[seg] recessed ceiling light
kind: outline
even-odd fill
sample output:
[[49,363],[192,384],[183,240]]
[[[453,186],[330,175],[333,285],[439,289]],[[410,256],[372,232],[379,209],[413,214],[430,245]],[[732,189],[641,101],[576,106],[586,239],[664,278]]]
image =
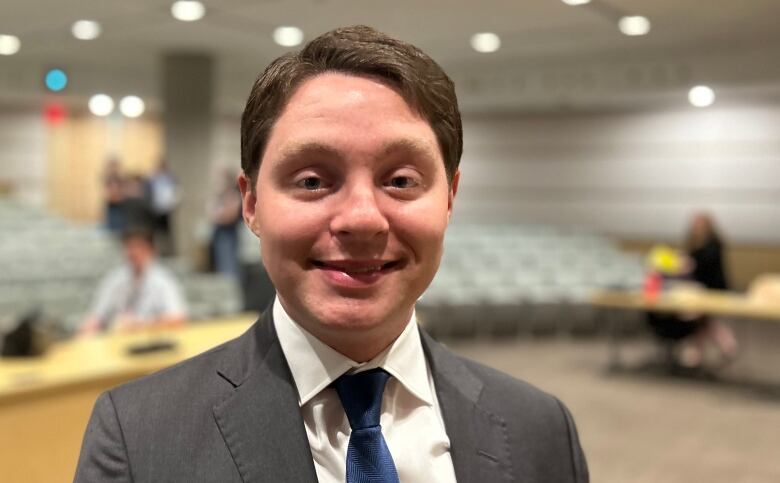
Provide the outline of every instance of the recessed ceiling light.
[[21,44],[20,40],[17,36],[0,34],[0,55],[14,55],[20,50]]
[[303,40],[304,36],[303,32],[300,28],[292,26],[282,26],[275,29],[273,33],[273,38],[276,43],[282,46],[289,47],[293,47],[301,44]]
[[88,105],[89,109],[94,115],[103,117],[109,115],[113,111],[114,107],[114,102],[112,98],[107,95],[103,94],[96,94],[90,98]]
[[134,118],[138,117],[144,113],[145,109],[145,105],[144,101],[140,98],[136,96],[130,95],[132,96],[127,96],[121,99],[119,105],[120,112],[125,116],[130,118]]
[[586,4],[590,3],[591,0],[561,0],[566,4],[572,6],[577,6]]
[[475,33],[471,38],[471,47],[478,52],[485,53],[489,53],[497,51],[501,45],[501,40],[497,34],[491,32]]
[[205,7],[201,2],[193,0],[179,0],[172,4],[171,8],[171,12],[174,18],[181,21],[190,22],[200,20],[205,14]]
[[628,36],[638,36],[645,35],[650,31],[651,25],[649,19],[643,16],[624,16],[619,21],[619,28],[622,33]]
[[71,30],[74,37],[81,40],[92,40],[98,37],[101,32],[101,27],[98,22],[89,20],[80,20],[73,23]]
[[688,96],[689,102],[696,107],[707,107],[713,104],[715,99],[715,93],[710,87],[703,85],[699,85],[690,89]]

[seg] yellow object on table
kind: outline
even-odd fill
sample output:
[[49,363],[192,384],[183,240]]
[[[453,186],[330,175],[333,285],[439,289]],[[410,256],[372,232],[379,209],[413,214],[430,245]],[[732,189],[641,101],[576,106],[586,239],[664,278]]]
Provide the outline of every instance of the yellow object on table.
[[[55,345],[41,358],[0,359],[0,464],[2,481],[26,483],[72,481],[83,434],[95,400],[105,390],[130,380],[156,371],[193,356],[240,335],[257,319],[257,315],[244,315],[233,318],[195,324],[176,329],[156,329],[152,331],[121,334],[115,333],[63,342]],[[158,341],[173,343],[172,349],[135,355],[128,354],[129,347],[141,346]]]
[[647,262],[650,268],[662,274],[672,276],[680,275],[688,270],[687,257],[679,251],[666,245],[655,245],[651,250],[647,258]]

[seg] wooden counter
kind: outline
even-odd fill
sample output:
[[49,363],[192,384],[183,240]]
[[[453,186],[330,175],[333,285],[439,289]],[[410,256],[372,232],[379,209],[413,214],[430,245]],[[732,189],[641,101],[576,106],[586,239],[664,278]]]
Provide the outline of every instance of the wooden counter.
[[[0,455],[1,481],[26,483],[72,481],[83,434],[95,400],[105,390],[127,381],[156,371],[195,355],[243,333],[257,319],[257,315],[246,315],[234,318],[194,324],[180,329],[157,330],[152,333],[112,334],[60,343],[50,348],[46,355],[40,358],[0,359]],[[128,346],[149,342],[153,340],[166,340],[175,343],[175,349],[141,355],[128,355]]]
[[653,298],[648,298],[640,292],[612,290],[595,292],[589,301],[592,305],[605,308],[665,312],[696,313],[727,317],[780,321],[780,301],[773,303],[758,301],[734,292],[707,290],[683,290],[664,292]]
[[[618,313],[623,310],[636,311],[648,311],[698,315],[702,314],[726,318],[733,322],[745,326],[751,321],[765,321],[771,324],[780,323],[780,301],[757,300],[735,292],[694,289],[679,289],[662,292],[655,297],[648,297],[640,292],[607,290],[594,293],[589,302],[594,306],[606,310],[601,316],[606,323],[609,335],[608,356],[608,367],[613,370],[623,370],[624,366],[621,353],[623,339],[621,327],[623,318]],[[762,364],[751,364],[750,377],[756,380],[756,375],[763,372]],[[771,378],[773,385],[777,379],[774,373]]]

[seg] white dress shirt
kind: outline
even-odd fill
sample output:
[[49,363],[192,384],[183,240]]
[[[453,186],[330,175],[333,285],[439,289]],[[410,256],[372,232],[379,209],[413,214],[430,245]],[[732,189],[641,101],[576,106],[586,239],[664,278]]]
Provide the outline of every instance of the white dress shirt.
[[112,271],[101,281],[90,311],[90,315],[98,318],[102,327],[109,329],[117,317],[125,313],[129,313],[141,321],[150,321],[158,317],[169,316],[186,316],[186,302],[179,284],[175,277],[164,267],[154,262],[146,267],[141,278],[136,278],[131,267],[126,264]]
[[344,373],[353,373],[380,367],[392,375],[384,391],[380,421],[382,432],[392,455],[401,482],[436,482],[451,483],[456,481],[450,452],[450,442],[446,433],[433,381],[423,350],[414,313],[402,334],[386,349],[370,361],[363,363],[355,362],[323,343],[292,320],[276,298],[273,308],[273,315],[276,331],[299,394],[299,402],[318,479],[322,483],[344,483],[346,479],[346,458],[351,428],[337,394],[329,385]]

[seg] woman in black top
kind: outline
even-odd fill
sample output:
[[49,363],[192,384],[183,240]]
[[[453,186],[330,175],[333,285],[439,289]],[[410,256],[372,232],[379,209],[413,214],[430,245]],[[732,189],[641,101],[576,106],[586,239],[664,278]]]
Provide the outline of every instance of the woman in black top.
[[[728,284],[723,261],[723,246],[721,238],[711,216],[705,213],[698,213],[692,220],[686,242],[686,249],[691,260],[692,269],[690,275],[691,279],[709,290],[728,290]],[[699,365],[702,360],[705,346],[708,341],[713,341],[727,360],[733,359],[737,351],[737,343],[732,331],[727,325],[708,316],[702,316],[697,323],[699,327],[696,331],[693,338],[694,343],[683,355],[684,362],[693,365]]]
[[728,286],[724,269],[722,250],[722,242],[711,217],[706,214],[697,214],[693,219],[686,243],[686,248],[694,265],[691,274],[691,279],[701,284],[708,289],[717,290],[727,290]]

